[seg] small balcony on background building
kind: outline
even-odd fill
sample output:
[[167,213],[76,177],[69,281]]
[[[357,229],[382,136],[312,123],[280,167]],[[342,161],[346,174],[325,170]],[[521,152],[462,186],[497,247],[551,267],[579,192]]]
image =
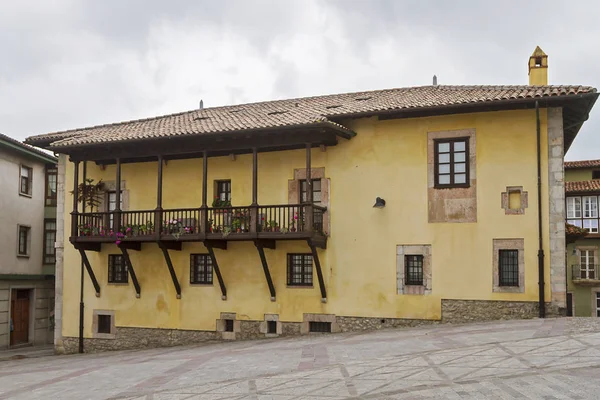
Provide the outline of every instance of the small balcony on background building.
[[584,265],[576,264],[572,266],[572,279],[573,283],[580,285],[600,285],[600,264],[592,264]]

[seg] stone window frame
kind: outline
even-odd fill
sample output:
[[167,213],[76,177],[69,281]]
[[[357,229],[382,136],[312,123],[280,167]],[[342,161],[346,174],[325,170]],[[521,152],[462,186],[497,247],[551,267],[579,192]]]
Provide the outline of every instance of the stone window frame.
[[[505,211],[505,215],[521,215],[525,214],[525,208],[528,208],[528,192],[523,190],[523,186],[507,186],[506,191],[501,193],[501,206]],[[520,207],[516,209],[510,209],[510,195],[513,193],[519,193],[520,199]]]
[[[466,223],[477,222],[477,186],[476,161],[477,157],[476,146],[476,128],[466,128],[468,129],[437,131],[427,132],[427,171],[428,205],[428,223]],[[436,187],[436,181],[435,142],[441,140],[459,139],[460,138],[468,138],[468,152],[469,160],[467,169],[469,173],[468,184],[461,187]]]
[[[222,339],[227,340],[236,340],[236,333],[241,332],[241,321],[237,319],[237,314],[233,313],[221,312],[220,315],[220,319],[216,320],[216,331],[221,333]],[[226,331],[226,320],[233,320],[233,332],[229,331]]]
[[[109,310],[93,309],[92,332],[92,337],[100,339],[116,339],[116,331],[115,310]],[[110,333],[106,334],[107,333],[98,333],[98,317],[101,315],[106,315],[111,317],[111,326]]]
[[[320,167],[316,168],[311,168],[311,180],[321,179],[321,202],[314,204],[326,207],[326,211],[323,216],[323,225],[326,236],[329,236],[330,228],[330,178],[325,177],[325,167]],[[293,179],[288,180],[288,204],[298,204],[300,199],[300,181],[306,180],[307,174],[307,168],[298,168],[294,170],[294,174]]]
[[309,328],[310,322],[331,322],[331,333],[337,333],[341,331],[335,314],[326,314],[304,313],[303,316],[303,321],[301,325],[300,333],[304,335],[311,333]]
[[[432,292],[432,246],[429,244],[418,245],[420,244],[413,244],[409,245],[396,245],[396,262],[397,284],[397,294],[404,295],[430,295]],[[406,270],[405,259],[405,255],[419,255],[423,256],[423,285],[405,285],[405,279]]]
[[[279,318],[279,314],[264,314],[264,320],[260,322],[259,327],[259,332],[265,335],[265,337],[279,337],[282,333],[282,324]],[[276,333],[268,333],[268,321],[276,321]]]
[[[492,291],[495,293],[525,293],[525,275],[524,238],[509,238],[507,239],[493,239],[493,252],[492,256],[493,274],[492,280],[493,282],[493,287]],[[500,286],[499,271],[499,250],[518,250],[518,271],[519,286]]]

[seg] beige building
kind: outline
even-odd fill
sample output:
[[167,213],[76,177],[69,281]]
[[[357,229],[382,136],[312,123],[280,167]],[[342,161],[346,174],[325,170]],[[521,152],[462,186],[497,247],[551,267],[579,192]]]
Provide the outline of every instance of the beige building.
[[0,349],[25,345],[39,345],[53,342],[54,281],[55,263],[56,220],[56,187],[57,179],[56,158],[4,135],[0,134]]

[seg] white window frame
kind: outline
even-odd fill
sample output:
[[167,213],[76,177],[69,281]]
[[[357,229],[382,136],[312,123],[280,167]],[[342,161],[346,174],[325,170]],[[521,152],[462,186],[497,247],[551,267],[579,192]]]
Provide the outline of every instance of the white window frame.
[[[580,273],[582,279],[599,279],[595,275],[595,266],[597,258],[596,250],[590,249],[579,249],[580,255]],[[590,264],[590,259],[592,261]]]
[[[578,219],[582,218],[581,198],[577,196],[573,196],[571,197],[567,197],[567,218],[570,219]],[[579,215],[577,215],[576,211],[579,211]],[[579,206],[579,210],[577,210],[577,205]]]
[[574,225],[578,227],[588,229],[589,233],[595,234],[600,233],[600,225],[598,205],[598,196],[594,195],[588,195],[586,196],[570,196],[566,198],[567,218],[567,223]]

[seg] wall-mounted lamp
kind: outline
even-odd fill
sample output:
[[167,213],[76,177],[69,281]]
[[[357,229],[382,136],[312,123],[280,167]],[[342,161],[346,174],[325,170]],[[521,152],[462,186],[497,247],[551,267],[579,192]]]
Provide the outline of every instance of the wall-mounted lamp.
[[577,254],[577,248],[574,247],[572,253],[573,256],[576,256]]
[[384,208],[386,204],[385,200],[377,196],[376,201],[373,207],[376,208]]

